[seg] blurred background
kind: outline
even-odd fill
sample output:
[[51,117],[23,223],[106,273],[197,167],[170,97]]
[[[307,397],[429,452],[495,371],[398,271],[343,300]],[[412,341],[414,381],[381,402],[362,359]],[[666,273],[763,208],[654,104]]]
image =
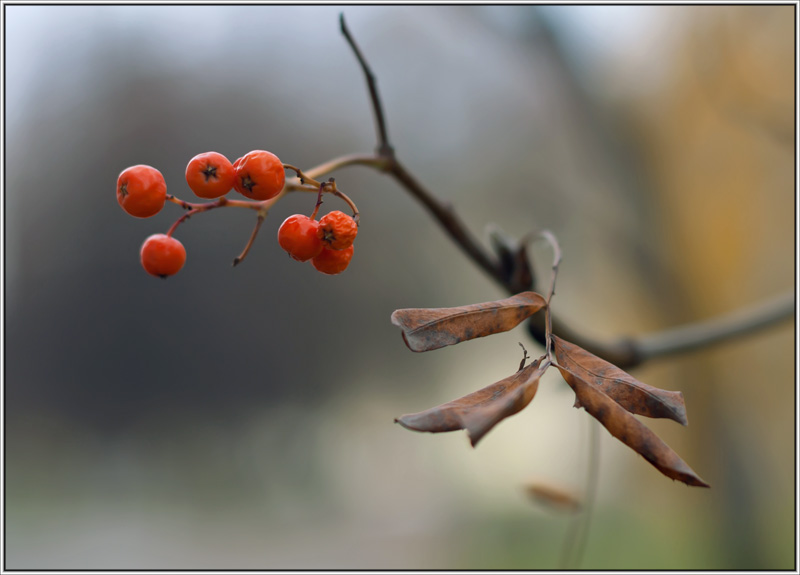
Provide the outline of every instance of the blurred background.
[[[363,216],[354,259],[346,273],[330,278],[290,259],[274,241],[281,220],[314,207],[309,195],[290,195],[272,210],[249,257],[234,270],[230,264],[250,236],[255,217],[241,210],[217,210],[192,218],[176,232],[188,251],[186,268],[166,282],[147,276],[137,256],[145,236],[166,230],[182,211],[171,203],[151,220],[132,219],[119,208],[113,191],[119,171],[140,162],[162,170],[170,193],[192,201],[182,174],[190,157],[212,149],[235,159],[253,149],[270,149],[284,161],[307,169],[339,155],[374,150],[375,132],[363,76],[338,27],[340,11],[376,73],[396,154],[438,197],[450,202],[483,242],[490,222],[517,236],[544,226],[556,233],[564,255],[553,309],[570,324],[598,338],[647,333],[739,309],[794,289],[795,212],[794,151],[794,6],[737,7],[103,6],[7,6],[5,10],[5,567],[11,569],[224,568],[555,569],[574,516],[555,513],[528,500],[523,486],[534,480],[581,494],[586,480],[590,422],[558,375],[548,373],[532,406],[498,426],[474,451],[462,432],[431,436],[395,426],[393,418],[449,401],[507,376],[519,366],[521,340],[536,357],[540,351],[522,329],[426,354],[411,354],[388,317],[396,308],[454,306],[506,297],[502,290],[472,264],[414,200],[389,178],[363,167],[336,172],[338,186],[356,201]],[[602,429],[598,498],[581,567],[593,569],[795,569],[795,373],[793,324],[788,322],[729,344],[652,362],[632,371],[639,380],[685,394],[690,426],[647,421],[713,488],[697,490],[669,480]],[[535,249],[536,266],[546,271],[550,253]],[[330,199],[322,209],[344,208]]]

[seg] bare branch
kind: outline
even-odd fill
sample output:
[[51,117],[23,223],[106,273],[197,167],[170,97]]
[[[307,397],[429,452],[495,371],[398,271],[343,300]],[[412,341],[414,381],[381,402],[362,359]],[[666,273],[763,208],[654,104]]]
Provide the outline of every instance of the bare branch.
[[422,203],[451,237],[473,261],[499,283],[507,288],[505,278],[500,266],[478,242],[464,225],[451,205],[443,203],[419,183],[397,160],[393,160],[388,167],[388,173],[415,198]]
[[795,315],[795,292],[788,292],[774,299],[709,320],[690,324],[644,336],[635,340],[640,362],[667,355],[679,353],[703,347],[745,335],[791,318]]
[[[396,160],[393,149],[389,142],[380,97],[377,90],[376,79],[346,25],[343,13],[340,18],[341,30],[359,62],[365,77],[369,90],[378,134],[377,159],[383,158],[385,162],[382,168],[386,171],[430,211],[458,245],[481,267],[502,285],[506,284],[500,266],[474,238],[457,216],[452,207],[443,203],[428,191]],[[368,165],[361,157],[359,163]]]
[[378,94],[376,79],[363,56],[355,41],[352,37],[346,25],[343,12],[340,15],[340,23],[341,31],[357,58],[366,78],[370,95],[378,137],[378,144],[377,151],[378,155],[386,157],[392,157],[394,152],[392,147],[389,143],[385,121],[380,98]]
[[[598,341],[578,332],[549,313],[535,315],[528,322],[528,329],[531,336],[547,349],[547,333],[553,333],[625,370],[657,357],[697,349],[762,329],[794,316],[795,297],[793,291],[773,301],[715,319],[639,337],[625,337],[609,341]],[[514,278],[517,274],[507,269],[509,261],[499,262],[476,240],[457,215],[452,206],[441,201],[421,184],[395,157],[393,148],[389,144],[380,98],[377,91],[375,78],[347,28],[342,14],[340,18],[342,32],[356,55],[367,80],[378,134],[377,156],[350,156],[335,160],[308,171],[316,176],[349,165],[362,165],[388,173],[407,191],[426,208],[455,243],[484,271],[512,295],[520,291]],[[524,267],[530,269],[529,263],[525,260]]]

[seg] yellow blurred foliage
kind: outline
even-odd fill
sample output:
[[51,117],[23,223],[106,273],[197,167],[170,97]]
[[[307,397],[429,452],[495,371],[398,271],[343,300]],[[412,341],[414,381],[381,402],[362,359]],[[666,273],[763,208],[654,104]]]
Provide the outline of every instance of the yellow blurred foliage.
[[[791,6],[691,7],[691,17],[684,20],[673,62],[653,64],[667,66],[663,89],[633,103],[637,136],[652,179],[661,238],[658,244],[673,287],[665,308],[676,324],[729,312],[785,292],[794,286],[795,215],[794,148],[794,106],[795,8]],[[713,485],[708,511],[713,532],[730,566],[785,568],[790,565],[794,501],[794,348],[790,321],[779,327],[711,349],[666,361],[667,367],[686,395],[692,441],[687,457]]]
[[793,207],[793,160],[794,66],[793,7],[740,6],[735,7],[695,9],[697,17],[686,23],[686,35],[667,86],[646,103],[643,134],[650,168],[654,173],[665,239],[662,245],[671,247],[667,257],[685,292],[695,306],[694,314],[713,314],[730,310],[788,288],[792,282],[794,218]]

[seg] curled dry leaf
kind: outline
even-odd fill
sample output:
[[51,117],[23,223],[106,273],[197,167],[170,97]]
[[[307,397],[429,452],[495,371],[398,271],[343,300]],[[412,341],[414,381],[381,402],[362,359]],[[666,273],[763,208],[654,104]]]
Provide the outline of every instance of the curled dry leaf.
[[581,377],[561,366],[559,370],[576,395],[584,409],[598,420],[611,434],[641,455],[666,476],[694,486],[709,487],[676,453],[653,432],[645,426],[597,386],[590,384]]
[[396,310],[391,317],[392,323],[402,329],[403,338],[409,349],[416,352],[429,351],[468,340],[508,331],[543,308],[547,304],[543,296],[534,292],[523,292],[512,297],[496,301],[451,308],[413,308]]
[[500,421],[519,412],[531,402],[538,388],[539,379],[548,366],[541,370],[539,359],[513,375],[463,397],[419,413],[403,415],[394,421],[409,429],[434,433],[466,429],[473,446]]
[[526,243],[513,238],[507,234],[495,224],[488,224],[487,231],[491,244],[497,254],[499,267],[505,283],[515,292],[531,290],[535,282],[534,277],[534,271],[531,266],[528,257]]
[[[679,391],[667,391],[642,383],[614,365],[563,339],[553,336],[553,342],[557,360],[560,365],[587,382],[599,387],[603,393],[614,400],[629,412],[653,418],[669,418],[683,425],[688,424],[683,394]],[[576,396],[575,407],[581,407],[580,398]]]
[[529,497],[535,501],[558,511],[575,512],[580,510],[581,506],[581,502],[575,494],[560,487],[551,484],[540,482],[531,482],[525,486],[525,490]]

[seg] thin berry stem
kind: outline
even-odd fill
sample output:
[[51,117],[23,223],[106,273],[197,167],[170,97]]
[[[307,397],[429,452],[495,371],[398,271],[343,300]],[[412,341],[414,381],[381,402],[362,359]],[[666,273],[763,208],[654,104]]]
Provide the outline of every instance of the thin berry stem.
[[251,248],[257,235],[266,216],[267,210],[263,210],[258,213],[256,224],[247,243],[242,252],[234,259],[232,264],[234,267],[244,260]]
[[317,216],[319,209],[323,202],[322,197],[325,190],[324,184],[319,186],[317,200],[313,211],[310,217],[311,220],[315,220]]
[[191,209],[185,213],[173,223],[166,233],[167,237],[171,237],[179,225],[189,218],[196,210]]
[[349,155],[340,157],[320,165],[306,172],[290,164],[283,164],[284,168],[295,172],[300,182],[300,187],[290,182],[286,187],[291,191],[305,191],[318,193],[318,199],[310,219],[315,219],[322,201],[322,193],[330,193],[346,202],[353,212],[353,218],[358,226],[360,215],[356,205],[347,195],[339,191],[333,178],[326,182],[320,183],[314,177],[320,177],[337,169],[350,165],[364,165],[381,168],[385,165],[383,159],[374,156],[360,155]]
[[180,199],[173,195],[168,194],[166,198],[167,201],[174,203],[180,206],[185,209],[192,209],[192,204]]
[[301,169],[289,164],[284,163],[283,165],[284,169],[287,169],[295,172],[300,181],[301,184],[309,184],[316,187],[321,186],[320,182],[318,182],[312,177],[302,171]]
[[318,193],[318,187],[311,186],[292,182],[287,182],[284,189],[288,192],[305,192]]
[[334,190],[332,193],[347,203],[353,212],[353,219],[358,227],[360,223],[360,214],[355,204],[347,195],[342,192],[338,190]]
[[238,200],[230,200],[223,196],[213,202],[205,203],[194,203],[186,202],[172,195],[168,195],[167,200],[179,205],[188,211],[175,221],[166,233],[167,237],[171,237],[180,224],[187,220],[192,216],[198,213],[209,211],[216,208],[225,207],[234,207],[261,210],[263,202],[257,202]]
[[197,203],[187,202],[173,195],[167,195],[167,200],[180,206],[185,209],[197,211],[207,211],[219,207],[232,207],[252,209],[260,209],[262,202],[257,202],[246,200],[232,200],[224,196],[219,198],[212,202],[202,203]]
[[341,156],[328,161],[308,170],[306,173],[309,177],[318,178],[345,167],[352,166],[364,166],[373,168],[384,171],[389,167],[389,161],[385,157],[371,154],[352,154]]
[[335,159],[311,170],[313,176],[290,164],[283,164],[284,169],[294,171],[298,178],[299,184],[290,181],[285,184],[283,188],[275,197],[261,201],[239,200],[230,200],[223,196],[213,202],[201,203],[188,202],[173,195],[167,195],[167,201],[177,204],[187,211],[172,224],[166,235],[171,237],[179,226],[193,215],[221,207],[234,207],[258,210],[258,215],[255,227],[242,253],[233,260],[233,266],[238,265],[246,256],[251,248],[263,222],[272,206],[288,193],[294,191],[315,192],[319,195],[311,219],[315,218],[322,203],[322,193],[331,193],[346,202],[353,211],[353,217],[357,225],[359,221],[359,212],[354,202],[345,194],[339,191],[333,178],[326,182],[318,183],[314,176],[318,177],[328,171],[348,165],[358,164],[375,165],[372,157],[354,155]]

